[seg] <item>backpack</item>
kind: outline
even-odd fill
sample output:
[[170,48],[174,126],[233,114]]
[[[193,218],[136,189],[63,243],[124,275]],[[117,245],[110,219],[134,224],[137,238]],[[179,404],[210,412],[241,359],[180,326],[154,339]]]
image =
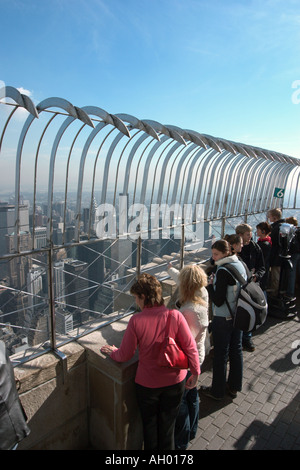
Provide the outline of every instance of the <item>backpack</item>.
[[300,227],[295,227],[293,230],[293,235],[289,245],[289,253],[292,254],[296,253],[300,253]]
[[229,271],[232,275],[241,285],[237,299],[237,302],[235,312],[232,312],[227,299],[226,302],[233,320],[234,327],[243,331],[244,332],[249,332],[255,330],[265,322],[267,315],[267,311],[268,307],[265,295],[259,284],[250,279],[246,281],[236,269],[231,264],[227,263],[222,266],[222,267]]

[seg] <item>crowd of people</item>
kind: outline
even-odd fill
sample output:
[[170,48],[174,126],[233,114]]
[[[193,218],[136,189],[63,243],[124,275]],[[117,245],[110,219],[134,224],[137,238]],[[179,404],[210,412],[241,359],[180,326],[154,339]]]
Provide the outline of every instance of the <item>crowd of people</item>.
[[[213,349],[213,364],[212,383],[210,387],[200,387],[200,392],[215,400],[222,400],[227,393],[234,399],[242,389],[243,377],[243,349],[251,352],[255,350],[251,333],[244,333],[234,327],[230,310],[234,311],[236,300],[241,285],[223,265],[230,263],[246,281],[250,277],[261,286],[267,297],[267,292],[277,294],[281,267],[279,228],[283,222],[298,226],[297,220],[293,218],[283,220],[280,209],[273,209],[268,212],[269,222],[261,222],[256,226],[257,242],[252,238],[252,227],[247,224],[241,224],[237,226],[234,233],[214,242],[211,248],[212,254],[210,268],[194,264],[186,266],[179,271],[171,264],[167,267],[169,274],[177,282],[179,295],[173,310],[165,306],[160,282],[155,277],[148,274],[142,274],[130,289],[141,312],[131,317],[119,348],[107,344],[100,350],[118,362],[127,362],[139,349],[139,361],[135,379],[137,400],[142,418],[145,450],[185,449],[196,434],[199,416],[199,395],[197,385],[201,368],[207,352],[208,330],[210,326]],[[189,369],[163,368],[158,365],[157,358],[160,345],[164,337],[167,320],[171,316],[170,331],[172,336],[178,340],[189,361]],[[287,296],[294,296],[296,274],[300,258],[300,250],[295,245],[291,253],[292,268],[289,277]],[[209,312],[209,304],[212,308],[212,316]]]

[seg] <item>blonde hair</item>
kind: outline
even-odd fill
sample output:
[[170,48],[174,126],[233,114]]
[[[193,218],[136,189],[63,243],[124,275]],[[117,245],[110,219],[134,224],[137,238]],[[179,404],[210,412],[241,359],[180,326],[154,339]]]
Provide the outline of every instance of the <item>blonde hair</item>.
[[267,214],[269,218],[270,215],[278,220],[280,220],[282,217],[282,213],[281,209],[277,208],[273,209],[268,210]]
[[243,223],[239,225],[235,228],[236,234],[243,234],[247,232],[251,232],[252,231],[252,227],[249,225],[245,223]]
[[201,288],[207,286],[207,276],[204,270],[200,266],[196,265],[188,265],[181,270],[179,274],[179,300],[182,305],[187,302],[200,303],[204,305],[206,304],[205,300],[201,296],[199,292]]

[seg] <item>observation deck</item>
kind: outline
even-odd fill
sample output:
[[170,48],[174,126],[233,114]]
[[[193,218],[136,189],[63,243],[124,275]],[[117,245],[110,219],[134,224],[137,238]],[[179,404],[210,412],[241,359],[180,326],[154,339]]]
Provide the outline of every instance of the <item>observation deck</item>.
[[[171,306],[176,298],[176,285],[168,278],[166,267],[170,260],[180,267],[191,262],[202,263],[209,255],[212,240],[234,232],[234,227],[245,220],[253,226],[265,219],[267,209],[281,207],[285,216],[296,214],[299,207],[300,160],[284,154],[145,119],[141,120],[128,114],[111,114],[96,106],[77,107],[63,98],[48,98],[37,105],[15,88],[8,86],[0,89],[0,173],[2,177],[0,212],[0,336],[9,350],[22,403],[29,419],[30,435],[19,444],[19,449],[71,449],[134,450],[142,448],[141,427],[134,394],[134,381],[137,357],[125,364],[117,364],[101,354],[100,349],[104,343],[119,345],[130,317],[136,309],[129,291],[130,285],[140,272],[149,272],[158,276],[162,283],[167,304]],[[245,385],[237,399],[217,406],[202,399],[198,435],[191,445],[190,450],[206,449],[299,448],[299,345],[300,339],[299,316],[286,320],[269,319],[255,337],[256,351],[245,354]],[[209,384],[211,371],[208,356],[200,380]]]

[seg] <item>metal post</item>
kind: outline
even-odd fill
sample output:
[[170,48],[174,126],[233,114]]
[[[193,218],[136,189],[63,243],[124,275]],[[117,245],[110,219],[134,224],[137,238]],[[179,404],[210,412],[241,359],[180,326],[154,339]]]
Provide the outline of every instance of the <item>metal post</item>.
[[142,240],[140,235],[137,241],[137,275],[137,279],[140,275],[141,271],[141,260],[142,244]]
[[185,233],[185,228],[184,224],[182,224],[181,231],[181,238],[180,255],[180,269],[182,269],[184,265],[184,251]]
[[224,238],[225,232],[226,217],[222,217],[222,221],[221,232],[221,238]]
[[56,329],[54,299],[53,276],[53,266],[52,261],[53,255],[53,251],[52,247],[51,247],[48,252],[48,293],[49,301],[50,323],[51,327],[50,336],[50,341],[52,350],[56,349],[56,333],[55,335]]

